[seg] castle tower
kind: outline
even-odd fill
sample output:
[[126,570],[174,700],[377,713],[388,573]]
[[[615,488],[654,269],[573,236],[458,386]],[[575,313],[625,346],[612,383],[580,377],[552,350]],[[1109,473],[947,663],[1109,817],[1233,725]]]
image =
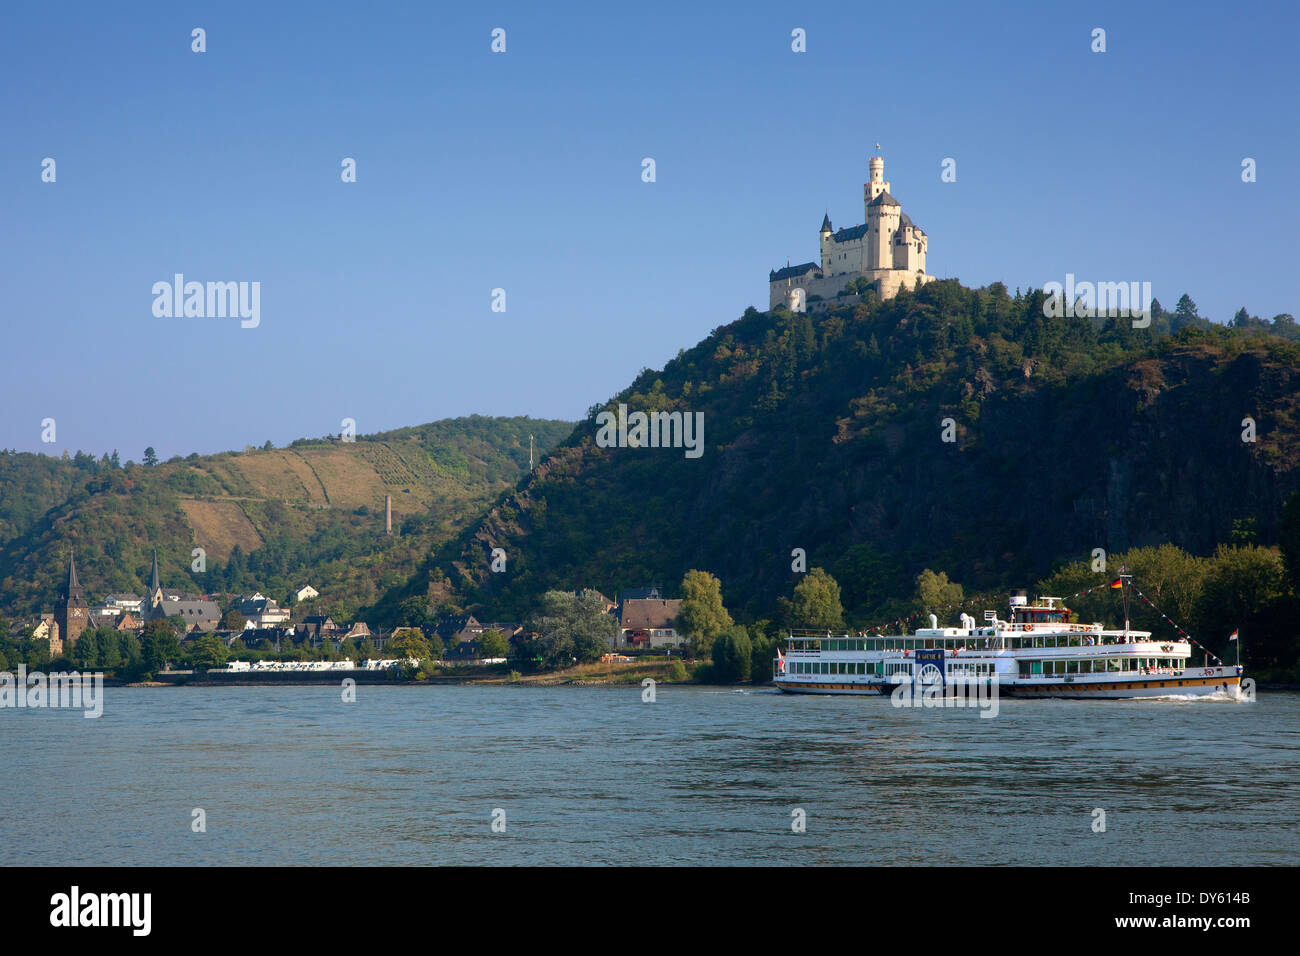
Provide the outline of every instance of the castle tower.
[[867,245],[865,261],[865,268],[869,270],[880,269],[894,269],[894,239],[900,225],[901,205],[885,190],[879,193],[869,203],[867,209]]
[[89,623],[89,606],[79,581],[75,565],[75,557],[70,555],[70,563],[68,583],[57,613],[56,623],[61,634],[63,648],[67,653],[71,652],[80,636]]
[[819,233],[822,272],[826,275],[830,275],[833,240],[833,227],[826,212]]
[[869,218],[870,204],[882,194],[890,192],[890,184],[883,179],[883,156],[877,155],[869,159],[869,180],[864,186],[864,211]]

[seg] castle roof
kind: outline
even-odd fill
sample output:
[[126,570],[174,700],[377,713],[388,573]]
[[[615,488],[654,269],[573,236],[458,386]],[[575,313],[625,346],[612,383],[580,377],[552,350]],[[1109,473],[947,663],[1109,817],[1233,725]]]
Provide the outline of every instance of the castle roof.
[[770,282],[801,276],[810,271],[820,271],[820,266],[816,263],[810,262],[796,266],[788,266],[782,269],[769,272],[769,279]]
[[833,228],[827,212],[824,216],[820,231],[823,232],[832,232]]
[[900,206],[899,202],[887,192],[881,192],[877,197],[869,202],[867,206]]
[[839,230],[832,238],[835,243],[843,242],[858,239],[865,235],[868,231],[868,226],[864,224]]
[[914,223],[906,213],[900,213],[900,229],[906,227],[911,227],[917,232],[923,235],[925,235],[924,229]]

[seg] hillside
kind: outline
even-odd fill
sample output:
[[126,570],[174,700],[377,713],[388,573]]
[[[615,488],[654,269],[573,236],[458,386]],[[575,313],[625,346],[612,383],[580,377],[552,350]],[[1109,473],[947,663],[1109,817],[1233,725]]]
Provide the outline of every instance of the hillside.
[[[750,619],[771,615],[793,582],[791,550],[806,549],[808,565],[829,568],[842,582],[846,607],[859,622],[913,588],[912,578],[925,567],[943,570],[972,589],[1034,584],[1061,562],[1166,541],[1203,555],[1230,538],[1236,522],[1252,519],[1259,544],[1276,542],[1281,504],[1300,484],[1300,351],[1289,316],[1211,327],[1185,296],[1176,314],[1155,307],[1151,329],[1134,330],[1128,320],[1046,319],[1041,292],[1012,296],[1000,284],[974,291],[947,280],[913,293],[816,316],[750,310],[659,370],[647,372],[578,427],[528,479],[381,602],[389,611],[411,595],[458,602],[499,616],[523,614],[548,587],[596,586],[607,593],[656,581],[674,589],[687,568],[707,569],[721,578],[728,605]],[[678,449],[596,447],[596,414],[623,401],[630,410],[704,412],[706,451],[696,460]],[[487,555],[496,546],[510,554],[507,574],[490,574]],[[1255,418],[1258,441],[1242,442],[1244,416]],[[944,418],[955,420],[955,442],[940,440]]]
[[[291,587],[310,582],[322,592],[321,605],[349,614],[410,574],[426,554],[465,527],[527,471],[530,433],[540,456],[573,429],[569,422],[473,416],[343,440],[298,440],[288,448],[189,456],[150,466],[131,464],[124,468],[82,454],[63,460],[28,454],[0,453],[0,609],[13,617],[50,606],[66,574],[68,552],[75,547],[81,580],[94,598],[119,590],[141,593],[155,547],[167,586],[204,592],[258,589],[283,601]],[[394,537],[384,535],[384,496],[392,495]],[[206,551],[206,571],[192,573],[192,548]]]

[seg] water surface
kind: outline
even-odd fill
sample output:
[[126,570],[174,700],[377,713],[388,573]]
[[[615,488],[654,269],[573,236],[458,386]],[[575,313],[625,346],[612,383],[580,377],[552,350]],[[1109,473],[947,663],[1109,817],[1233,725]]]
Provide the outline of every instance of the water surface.
[[[107,688],[103,718],[86,720],[79,711],[0,710],[0,733],[10,768],[0,783],[0,864],[652,864],[1035,864],[1158,865],[1300,863],[1300,694],[1260,694],[1257,702],[1002,700],[997,718],[981,720],[973,710],[895,709],[886,698],[788,696],[767,690],[659,686],[656,703],[642,703],[640,687],[360,686],[357,703],[345,704],[335,687]],[[193,809],[206,810],[207,833],[191,832]],[[1092,832],[1094,807],[1106,812],[1106,833]],[[492,832],[492,813],[505,810],[506,832]],[[791,831],[796,808],[806,814],[806,833]]]

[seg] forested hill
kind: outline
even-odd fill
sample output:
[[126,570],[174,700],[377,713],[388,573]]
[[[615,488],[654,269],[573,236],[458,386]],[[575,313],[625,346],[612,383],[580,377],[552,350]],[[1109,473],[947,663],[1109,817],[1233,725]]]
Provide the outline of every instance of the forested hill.
[[[13,617],[49,607],[66,579],[68,555],[75,548],[81,583],[93,601],[115,591],[142,593],[155,547],[158,551],[164,586],[204,593],[260,590],[282,602],[292,587],[310,583],[321,592],[321,610],[348,616],[412,573],[428,553],[479,517],[489,504],[527,473],[531,433],[539,456],[572,431],[572,422],[471,416],[345,440],[301,439],[285,449],[250,449],[142,465],[82,454],[62,459],[24,453],[0,452],[0,611]],[[393,496],[394,537],[384,535],[384,496]],[[205,549],[206,571],[193,573],[193,548]]]
[[[750,310],[659,370],[643,372],[626,391],[596,409],[527,481],[384,599],[383,609],[426,595],[432,608],[458,603],[500,616],[524,614],[546,588],[596,587],[615,597],[619,588],[658,583],[674,588],[688,568],[705,569],[720,576],[728,606],[750,616],[767,616],[791,586],[793,549],[806,550],[808,566],[830,569],[843,585],[845,608],[859,621],[892,596],[909,596],[921,568],[942,569],[971,588],[1034,584],[1061,562],[1165,541],[1202,554],[1244,529],[1262,545],[1276,540],[1281,503],[1300,483],[1300,335],[1290,315],[1265,322],[1241,312],[1228,328],[1202,319],[1186,296],[1172,314],[1155,305],[1149,330],[1122,320],[1045,318],[1042,292],[1011,296],[1001,284],[972,291],[952,280],[820,316]],[[677,410],[705,415],[705,453],[692,460],[681,449],[596,447],[596,414],[622,402],[632,411]],[[505,573],[490,573],[489,554],[497,546],[509,554]],[[1243,441],[1245,417],[1253,417],[1256,441]],[[944,442],[945,419],[952,419],[951,442]]]

